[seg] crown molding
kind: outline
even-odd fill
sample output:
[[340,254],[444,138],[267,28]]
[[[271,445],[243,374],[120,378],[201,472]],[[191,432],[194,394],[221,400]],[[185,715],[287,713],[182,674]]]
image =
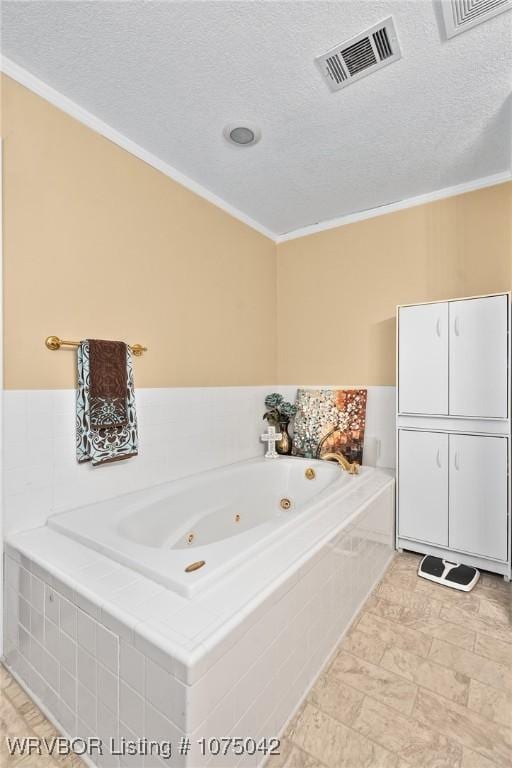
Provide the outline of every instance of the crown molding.
[[149,152],[97,117],[7,57],[1,56],[0,71],[110,141],[222,210],[236,219],[278,244],[379,216],[507,182],[512,180],[512,170],[485,177],[373,208],[353,213],[292,230],[286,233],[277,234],[227,202],[200,184]]
[[102,136],[191,191],[214,205],[251,228],[275,242],[276,234],[218,196],[208,189],[160,159],[70,99],[59,92],[7,57],[1,56],[0,70],[6,75]]
[[479,178],[456,186],[448,187],[428,193],[388,204],[317,223],[279,235],[275,239],[276,245],[285,242],[372,218],[462,194],[484,188],[512,181],[512,170],[485,177]]

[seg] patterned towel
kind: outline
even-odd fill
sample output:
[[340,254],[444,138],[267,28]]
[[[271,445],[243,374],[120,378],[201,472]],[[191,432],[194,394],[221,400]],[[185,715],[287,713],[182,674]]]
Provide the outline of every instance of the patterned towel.
[[[78,372],[78,385],[76,403],[76,439],[77,459],[80,464],[91,460],[94,466],[125,459],[138,454],[138,441],[131,350],[125,344],[126,356],[126,390],[124,402],[114,397],[101,398],[98,393],[91,395],[90,348],[89,340],[84,340],[79,345],[77,354]],[[91,409],[91,403],[95,399],[94,414]],[[115,385],[119,388],[119,382]]]
[[116,426],[124,426],[127,422],[126,398],[127,394],[127,346],[124,342],[89,339],[89,375],[90,419],[92,427],[96,428]]

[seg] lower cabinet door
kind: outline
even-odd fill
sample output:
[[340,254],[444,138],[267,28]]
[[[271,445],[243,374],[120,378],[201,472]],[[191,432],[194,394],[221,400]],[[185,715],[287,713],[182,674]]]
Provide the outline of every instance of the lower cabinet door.
[[508,461],[507,452],[507,438],[469,435],[450,435],[449,545],[453,549],[499,560],[507,560],[507,487],[508,483],[507,470]]
[[399,537],[421,541],[443,546],[448,546],[448,435],[442,433],[399,430],[398,444],[399,458],[399,490],[398,527]]

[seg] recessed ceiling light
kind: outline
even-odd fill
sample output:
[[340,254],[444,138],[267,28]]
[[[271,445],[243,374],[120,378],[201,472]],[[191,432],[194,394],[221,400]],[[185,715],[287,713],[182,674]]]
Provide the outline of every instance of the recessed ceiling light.
[[257,143],[261,137],[261,131],[254,126],[245,124],[236,124],[232,123],[225,126],[223,133],[224,136],[229,143],[236,146],[243,147],[251,146]]

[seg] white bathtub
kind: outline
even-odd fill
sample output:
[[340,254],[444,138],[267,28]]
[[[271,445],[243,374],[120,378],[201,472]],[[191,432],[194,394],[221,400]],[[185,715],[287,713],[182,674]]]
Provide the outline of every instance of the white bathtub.
[[[278,540],[283,541],[288,528],[296,529],[321,511],[327,503],[340,500],[345,493],[364,483],[374,470],[362,467],[359,475],[349,475],[335,463],[306,459],[282,457],[276,460],[255,459],[181,480],[52,516],[48,522],[48,526],[118,561],[185,596],[190,596],[214,584],[221,574],[225,574],[241,560]],[[204,562],[195,571],[186,571],[186,567]]]
[[[100,736],[106,745],[114,733],[152,740],[171,739],[175,749],[183,737],[191,740],[189,756],[172,755],[175,768],[258,768],[266,759],[265,754],[223,757],[203,756],[199,749],[200,739],[225,737],[258,739],[278,737],[394,555],[394,480],[389,474],[368,467],[352,477],[335,464],[292,458],[272,461],[250,461],[54,516],[47,526],[9,535],[5,547],[5,659],[8,666],[64,734],[81,737]],[[105,768],[119,768],[119,758],[105,754],[98,762],[92,753],[91,762]],[[186,574],[187,563],[205,559],[203,568]],[[283,511],[278,502],[289,497],[291,508]],[[77,694],[70,699],[68,685],[70,677]],[[304,476],[307,468],[315,470],[314,480]],[[59,677],[59,665],[69,674]]]

